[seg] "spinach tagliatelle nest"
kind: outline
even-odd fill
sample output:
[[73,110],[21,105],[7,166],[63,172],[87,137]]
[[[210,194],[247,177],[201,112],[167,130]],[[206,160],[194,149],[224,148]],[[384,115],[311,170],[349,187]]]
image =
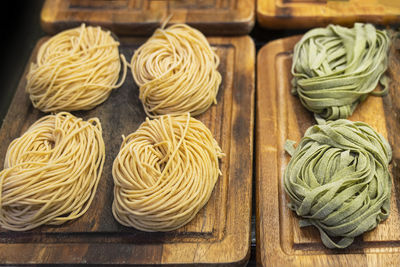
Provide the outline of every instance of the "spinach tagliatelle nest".
[[319,230],[323,244],[329,248],[344,248],[350,245],[357,236],[376,227],[378,223],[387,218],[390,210],[391,178],[388,168],[392,155],[389,143],[378,133],[365,123],[342,119],[335,121],[330,121],[320,125],[314,125],[307,130],[296,149],[293,147],[294,141],[287,141],[286,149],[292,157],[284,173],[284,187],[291,200],[289,207],[302,217],[300,221],[300,227],[314,225]]
[[[296,45],[294,49],[292,69],[293,81],[292,79],[293,93],[298,95],[302,104],[309,110],[326,119],[345,119],[351,115],[359,102],[363,101],[368,95],[385,95],[388,91],[388,77],[383,75],[387,68],[388,62],[388,52],[390,45],[390,40],[386,31],[376,30],[374,26],[370,24],[355,23],[353,28],[349,28],[333,25],[323,28],[316,28],[308,31]],[[381,91],[374,91],[377,85],[379,81],[383,87]]]

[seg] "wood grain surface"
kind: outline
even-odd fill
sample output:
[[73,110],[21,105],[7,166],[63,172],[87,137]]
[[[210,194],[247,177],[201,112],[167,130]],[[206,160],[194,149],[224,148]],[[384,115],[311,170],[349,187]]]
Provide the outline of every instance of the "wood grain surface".
[[[201,115],[195,117],[208,126],[226,155],[220,162],[221,174],[208,203],[189,224],[175,231],[162,233],[147,233],[119,225],[113,217],[111,210],[113,195],[112,163],[119,150],[122,139],[121,135],[127,135],[136,130],[145,119],[145,115],[138,97],[138,90],[129,71],[125,82],[122,87],[112,92],[108,100],[93,110],[73,113],[85,119],[98,116],[102,124],[104,141],[106,146],[106,160],[96,195],[89,210],[80,218],[60,226],[43,226],[28,232],[20,232],[0,231],[0,263],[15,264],[19,263],[30,264],[44,263],[55,264],[71,264],[80,263],[103,264],[208,264],[243,265],[248,261],[250,250],[250,227],[252,187],[253,129],[254,112],[255,48],[250,36],[242,37],[217,37],[208,39],[221,59],[219,70],[222,76],[222,83],[217,97],[218,103]],[[15,138],[19,136],[35,121],[45,115],[33,108],[25,91],[25,71],[0,131],[0,158],[3,163],[8,144]],[[137,38],[120,39],[121,45],[120,50],[129,61],[134,50],[146,40]],[[35,57],[38,48],[46,39],[41,39],[34,50],[31,60]]]
[[136,36],[145,35],[151,35],[156,28],[160,27],[162,23],[169,15],[173,15],[169,23],[186,23],[198,29],[208,35],[235,35],[246,34],[250,32],[254,25],[255,17],[255,0],[191,0],[187,1],[175,0],[46,0],[41,13],[41,25],[45,32],[53,34],[65,29],[77,26],[84,22],[105,27],[112,30],[115,34]]
[[316,123],[311,112],[305,109],[296,96],[291,95],[291,77],[290,70],[292,62],[292,51],[295,43],[299,40],[300,36],[296,36],[274,41],[263,47],[258,54],[257,73],[256,149],[256,197],[258,205],[256,210],[257,230],[257,262],[263,266],[400,266],[400,184],[398,179],[400,175],[400,98],[398,92],[400,84],[400,52],[394,48],[399,47],[396,42],[391,48],[388,73],[391,79],[389,95],[381,98],[371,96],[357,107],[350,120],[366,122],[387,138],[393,150],[393,158],[390,166],[390,170],[393,176],[393,181],[390,216],[387,220],[379,224],[377,228],[356,238],[354,243],[346,249],[328,249],[323,246],[317,229],[313,227],[300,228],[298,223],[299,219],[287,206],[289,199],[283,188],[283,173],[291,157],[282,149],[287,138],[299,142],[307,128]]
[[369,22],[377,24],[391,24],[400,22],[400,1],[396,0],[257,0],[257,20],[262,27],[277,29],[296,29],[317,27],[326,26],[332,23],[347,26],[351,26],[355,22]]

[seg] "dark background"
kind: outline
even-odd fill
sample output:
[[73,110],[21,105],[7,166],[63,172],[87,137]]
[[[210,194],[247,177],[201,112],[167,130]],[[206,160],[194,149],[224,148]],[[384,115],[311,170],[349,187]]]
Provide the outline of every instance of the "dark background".
[[24,1],[18,0],[16,1],[9,1],[2,9],[1,24],[1,41],[2,47],[0,50],[0,79],[1,83],[0,88],[0,125],[2,123],[16,89],[19,81],[22,76],[25,66],[36,43],[39,38],[45,35],[40,26],[40,11],[44,1]]
[[[2,9],[1,24],[1,40],[2,47],[0,50],[0,79],[1,83],[0,90],[0,126],[1,126],[19,82],[22,78],[23,73],[32,51],[37,41],[42,37],[46,35],[42,30],[40,24],[40,13],[44,0],[30,0],[28,1],[14,0],[3,2],[8,4]],[[269,41],[306,32],[301,30],[269,30],[261,28],[256,24],[250,35],[255,42],[257,51]],[[255,208],[255,186],[253,183],[253,205],[252,228],[252,240],[251,257],[248,266],[255,266],[255,218],[254,214]]]

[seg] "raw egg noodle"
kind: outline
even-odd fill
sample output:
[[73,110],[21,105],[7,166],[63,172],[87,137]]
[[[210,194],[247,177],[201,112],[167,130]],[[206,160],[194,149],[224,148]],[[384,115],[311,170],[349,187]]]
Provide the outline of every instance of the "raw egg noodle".
[[162,28],[156,30],[152,37],[147,40],[140,48],[135,51],[131,61],[131,68],[133,77],[140,90],[139,97],[143,105],[144,110],[149,118],[153,118],[160,115],[171,114],[183,114],[188,112],[193,116],[200,114],[207,110],[212,104],[217,102],[216,98],[221,80],[221,76],[217,69],[219,64],[219,58],[210,46],[204,35],[199,31],[184,24],[176,24],[166,29]]
[[192,220],[209,199],[219,175],[219,159],[224,155],[208,128],[199,121],[187,114],[178,116],[167,115],[151,120],[147,118],[138,130],[124,138],[120,151],[114,161],[112,172],[114,180],[114,198],[112,209],[115,219],[123,225],[145,231],[171,231],[183,226]]
[[4,229],[15,231],[23,231],[32,229],[44,224],[51,225],[59,225],[67,221],[75,219],[81,216],[86,212],[93,200],[102,171],[105,157],[105,149],[100,121],[96,118],[85,121],[66,112],[62,112],[55,115],[48,115],[38,120],[20,137],[11,142],[6,153],[4,168],[0,173],[0,226]]
[[82,25],[80,27],[64,31],[54,36],[44,43],[40,48],[37,55],[36,63],[32,63],[27,78],[26,90],[29,94],[33,106],[44,112],[84,110],[89,110],[105,101],[109,96],[112,90],[121,86],[125,79],[127,66],[125,58],[121,53],[121,58],[124,65],[122,77],[119,83],[117,83],[121,67],[120,57],[118,48],[119,42],[115,41],[110,32],[102,30],[100,27],[94,27]]

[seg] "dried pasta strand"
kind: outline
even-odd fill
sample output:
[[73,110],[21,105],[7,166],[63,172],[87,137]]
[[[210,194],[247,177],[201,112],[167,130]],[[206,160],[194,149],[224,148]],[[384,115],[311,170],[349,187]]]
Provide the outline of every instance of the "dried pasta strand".
[[147,115],[152,118],[162,115],[169,114],[183,114],[189,112],[193,116],[200,114],[207,110],[215,102],[221,80],[221,76],[217,69],[219,64],[219,58],[210,46],[204,35],[199,31],[184,24],[176,24],[166,29],[162,28],[156,30],[152,37],[148,39],[146,43],[136,50],[131,61],[131,68],[133,77],[140,90],[139,98]]
[[[121,86],[125,79],[127,66],[126,59],[118,50],[119,42],[115,41],[110,32],[102,30],[100,27],[94,27],[82,25],[80,27],[64,31],[54,36],[44,43],[39,49],[36,62],[31,65],[27,78],[27,83],[26,90],[29,94],[33,106],[44,112],[84,110],[89,110],[105,101],[109,96],[112,90]],[[117,83],[121,67],[120,56],[123,63],[123,74],[119,83]]]
[[204,124],[188,115],[176,116],[167,115],[153,120],[146,119],[137,131],[124,138],[120,151],[114,162],[112,172],[115,184],[112,210],[115,218],[119,223],[145,231],[169,231],[177,229],[191,221],[202,207],[206,204],[211,195],[212,191],[220,173],[218,160],[222,157],[223,153],[209,130]]
[[100,121],[96,118],[85,121],[66,112],[62,112],[55,115],[48,115],[38,120],[20,137],[16,139],[9,145],[4,164],[4,168],[0,173],[0,226],[5,229],[16,231],[23,231],[32,229],[44,224],[51,225],[59,225],[67,221],[78,218],[86,212],[93,200],[102,171],[105,157],[105,149]]
[[314,125],[308,129],[295,150],[293,146],[294,142],[290,140],[286,145],[286,149],[292,157],[284,173],[284,187],[291,201],[289,207],[302,217],[300,227],[312,225],[318,228],[323,244],[329,248],[344,248],[350,245],[356,236],[373,229],[382,221],[388,217],[390,212],[391,178],[388,168],[392,155],[391,147],[385,138],[365,123],[342,119],[334,121],[329,121],[320,125]]
[[[368,95],[387,95],[389,79],[384,74],[388,64],[388,52],[390,45],[390,40],[386,32],[378,30],[370,24],[355,23],[353,28],[349,28],[333,25],[323,28],[318,28],[308,31],[296,45],[294,51],[292,68],[293,82],[293,93],[297,94],[302,104],[309,110],[323,118],[332,120],[341,118],[345,119],[351,115],[359,102],[365,100]],[[373,92],[379,81],[384,88],[379,92]]]

